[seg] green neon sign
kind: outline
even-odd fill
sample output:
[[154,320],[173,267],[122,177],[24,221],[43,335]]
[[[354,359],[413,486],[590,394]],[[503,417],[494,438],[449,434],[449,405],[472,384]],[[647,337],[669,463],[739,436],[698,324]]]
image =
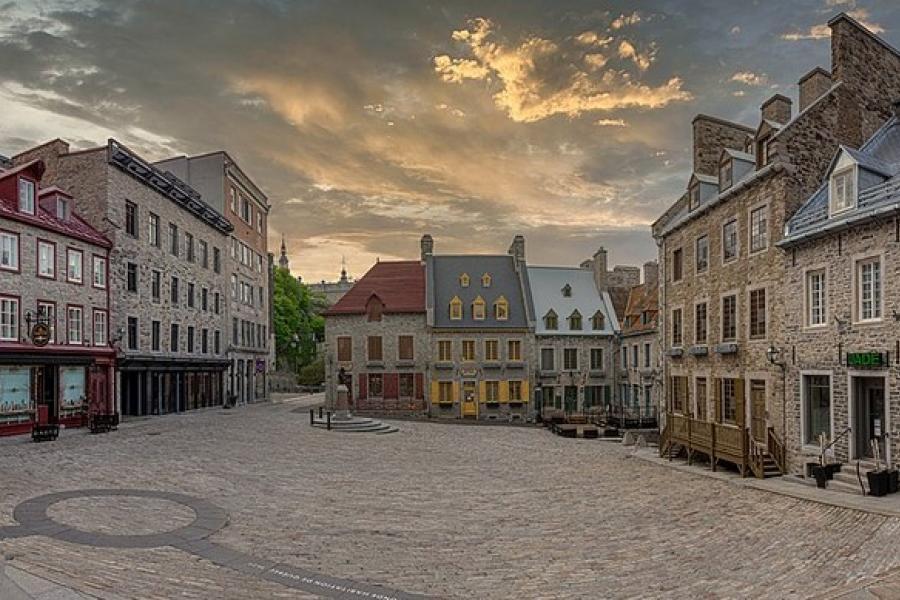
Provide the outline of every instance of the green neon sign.
[[878,368],[886,366],[885,354],[877,352],[858,352],[856,353],[847,353],[847,366],[857,368]]

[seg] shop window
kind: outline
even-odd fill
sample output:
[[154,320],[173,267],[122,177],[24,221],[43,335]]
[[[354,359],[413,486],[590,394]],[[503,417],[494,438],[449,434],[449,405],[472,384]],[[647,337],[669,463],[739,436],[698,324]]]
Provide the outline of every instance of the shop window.
[[803,375],[803,443],[819,446],[819,437],[822,433],[830,440],[831,434],[831,402],[830,377],[826,375]]

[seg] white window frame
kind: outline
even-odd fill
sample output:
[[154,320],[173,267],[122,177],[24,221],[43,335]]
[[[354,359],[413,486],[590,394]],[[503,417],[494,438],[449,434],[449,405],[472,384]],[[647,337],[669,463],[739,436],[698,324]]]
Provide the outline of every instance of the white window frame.
[[[38,277],[44,278],[55,279],[56,275],[56,244],[50,241],[38,239],[37,244],[38,265],[37,266],[38,271],[37,273]],[[49,249],[50,252],[49,257],[49,269],[45,272],[43,269],[44,265],[42,251],[44,249]]]
[[[72,283],[83,284],[84,280],[84,253],[82,250],[73,248],[67,248],[66,257],[66,281]],[[76,255],[79,256],[77,277],[73,277],[71,257]]]
[[[832,216],[840,214],[856,207],[858,198],[858,169],[857,165],[853,164],[852,165],[842,168],[833,172],[829,179],[829,215]],[[836,204],[838,189],[838,184],[839,178],[846,178],[852,188],[847,194],[849,198],[844,197],[840,205]],[[845,185],[842,191],[847,192],[847,186]]]
[[[884,275],[884,259],[883,254],[853,257],[853,299],[854,323],[862,324],[869,323],[878,323],[882,321],[884,316],[884,298],[885,294]],[[879,280],[877,305],[873,304],[873,312],[877,309],[877,316],[863,318],[863,311],[862,286],[861,274],[863,265],[872,263],[877,264],[878,268]]]
[[[803,273],[804,281],[804,327],[810,329],[819,329],[827,327],[828,323],[828,269],[823,265],[805,269]],[[812,314],[812,292],[810,284],[810,278],[815,275],[821,275],[823,279],[822,292],[822,321],[819,323],[813,323]]]
[[[93,255],[92,258],[92,287],[99,289],[106,289],[107,285],[107,259],[101,256]],[[98,274],[100,280],[98,281]]]
[[[20,237],[18,233],[3,230],[5,231],[0,231],[0,270],[19,272],[21,258]],[[8,247],[10,259],[10,262],[3,262],[3,247]]]
[[[93,309],[92,328],[93,333],[92,342],[94,346],[106,346],[108,343],[108,313],[106,310],[98,309]],[[102,317],[99,321],[98,317]]]
[[20,212],[32,215],[36,215],[37,189],[37,185],[35,181],[24,177],[19,177],[17,186],[18,206]]
[[[21,298],[13,296],[0,296],[0,340],[18,342],[20,335],[20,326]],[[8,324],[3,324],[3,320],[9,320]]]
[[[740,256],[740,225],[738,217],[733,215],[733,217],[725,219],[721,227],[721,257],[723,265],[738,260]],[[725,228],[733,222],[735,226],[735,246],[734,257],[726,258]]]
[[[748,254],[751,256],[765,252],[769,247],[769,239],[771,230],[770,223],[769,207],[768,203],[764,202],[751,207],[748,211]],[[760,212],[763,214],[765,226],[764,241],[764,246],[754,249],[753,242],[754,234],[753,227],[754,229],[753,215]]]
[[[84,308],[80,306],[66,306],[66,342],[70,345],[83,345],[84,337]],[[72,324],[74,320],[72,317],[75,312],[79,315],[77,320],[78,326],[78,330],[73,330]],[[77,337],[72,335],[73,331],[77,331]]]
[[[710,245],[708,233],[700,236],[695,239],[695,273],[700,274],[704,274],[709,271],[710,261]],[[700,265],[700,242],[705,240],[705,265],[701,270]]]

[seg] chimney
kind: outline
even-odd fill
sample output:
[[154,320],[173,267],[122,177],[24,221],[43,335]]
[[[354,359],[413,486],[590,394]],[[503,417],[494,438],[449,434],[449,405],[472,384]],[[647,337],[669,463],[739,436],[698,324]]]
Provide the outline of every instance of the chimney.
[[792,101],[784,95],[779,94],[775,94],[765,102],[761,106],[762,119],[772,121],[779,124],[784,124],[789,122],[791,118]]
[[427,256],[432,255],[433,253],[434,244],[432,236],[430,234],[426,234],[421,237],[420,243],[420,253],[421,261],[425,262]]
[[699,114],[692,120],[693,152],[693,172],[716,176],[718,172],[719,159],[723,148],[729,148],[743,150],[745,146],[746,136],[755,134],[755,129],[707,115]]
[[513,238],[513,242],[509,248],[508,253],[514,257],[517,264],[523,264],[525,261],[525,238],[521,235],[517,235]]
[[816,67],[809,72],[800,79],[798,84],[799,90],[799,109],[801,112],[817,100],[831,88],[832,82],[831,73],[820,67]]
[[658,285],[658,277],[659,269],[657,261],[649,261],[643,264],[644,283],[653,286]]
[[592,263],[593,269],[594,279],[597,290],[602,292],[607,290],[607,252],[604,247],[601,246],[594,255]]

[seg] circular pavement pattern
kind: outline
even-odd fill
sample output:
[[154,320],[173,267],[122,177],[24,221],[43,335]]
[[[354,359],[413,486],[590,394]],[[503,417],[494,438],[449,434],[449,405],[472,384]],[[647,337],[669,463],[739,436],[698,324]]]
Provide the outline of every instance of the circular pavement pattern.
[[125,535],[167,533],[188,525],[195,520],[196,514],[192,508],[173,501],[159,498],[112,496],[65,499],[48,506],[47,514],[54,521],[71,528],[85,531],[115,535]]

